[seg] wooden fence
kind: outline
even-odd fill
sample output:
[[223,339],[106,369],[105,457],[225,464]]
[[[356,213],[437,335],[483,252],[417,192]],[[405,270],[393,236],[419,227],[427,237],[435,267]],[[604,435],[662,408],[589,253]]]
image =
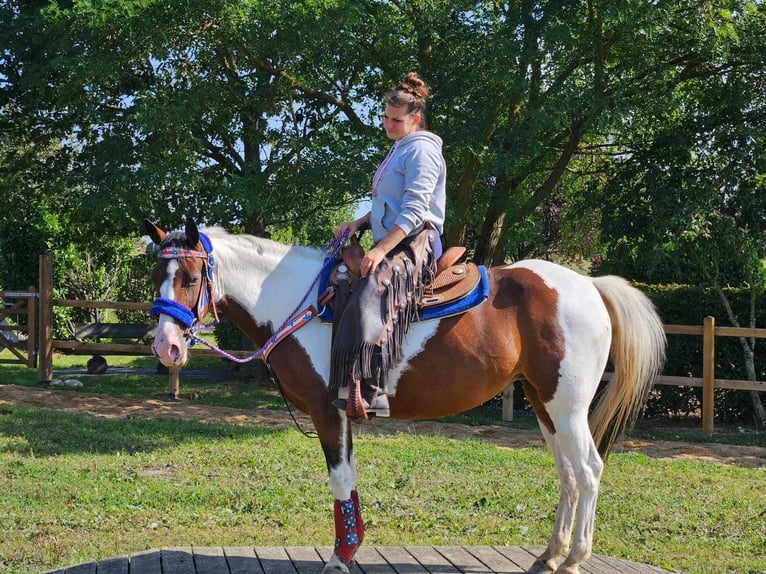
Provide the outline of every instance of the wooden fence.
[[[147,303],[86,300],[56,299],[52,298],[52,262],[50,254],[40,255],[39,271],[40,285],[38,296],[39,302],[39,351],[38,378],[40,382],[50,382],[53,377],[53,354],[57,351],[78,355],[105,355],[150,356],[154,354],[148,340],[154,336],[155,324],[113,323],[92,323],[76,325],[75,338],[68,340],[53,339],[53,308],[58,307],[144,311],[148,314],[151,304]],[[176,368],[169,369],[168,394],[173,398],[178,398],[180,391],[180,370]],[[219,356],[210,349],[196,347],[188,349],[193,356]],[[135,339],[132,343],[101,342],[97,339]],[[226,351],[236,356],[248,356],[247,351]],[[91,339],[84,342],[80,339]]]
[[[733,327],[715,327],[715,317],[706,316],[701,326],[681,325],[663,325],[666,335],[689,335],[702,337],[703,359],[703,377],[660,376],[655,384],[677,386],[703,387],[702,414],[703,432],[713,435],[714,429],[715,407],[714,401],[715,389],[729,389],[766,392],[766,381],[759,381],[724,379],[715,379],[715,337],[726,337],[766,338],[766,329],[737,328]],[[511,385],[503,393],[503,420],[510,421],[513,417],[513,386]],[[606,371],[602,380],[610,380],[613,374]]]
[[1,364],[21,364],[31,368],[37,367],[37,302],[38,294],[33,286],[26,291],[0,291],[0,300],[3,304],[0,308],[0,349],[8,348],[13,357],[0,359]]
[[[38,366],[39,380],[43,382],[52,380],[52,358],[55,351],[84,355],[92,354],[109,355],[152,355],[151,345],[145,342],[125,343],[86,342],[79,340],[53,340],[53,306],[85,308],[149,310],[150,303],[67,300],[52,298],[52,262],[49,254],[40,255],[40,287],[37,293],[32,286],[27,292],[0,292],[0,297],[6,299],[15,298],[21,300],[11,306],[11,314],[28,314],[26,327],[8,327],[0,324],[0,348],[6,347],[12,350],[15,358],[1,361],[25,364],[30,367]],[[708,315],[701,326],[677,325],[664,325],[666,335],[702,336],[703,353],[703,377],[661,376],[656,383],[662,385],[703,387],[702,412],[703,432],[713,434],[715,412],[714,389],[731,389],[766,392],[766,381],[715,379],[715,337],[766,338],[766,329],[716,327],[714,318]],[[78,326],[77,333],[82,338],[126,338],[145,339],[152,336],[153,325],[145,324],[94,323]],[[24,332],[28,337],[26,342],[27,358],[20,353],[18,344],[12,344],[2,335],[11,329]],[[513,420],[513,384],[503,392],[503,421]],[[179,393],[179,370],[171,369],[168,386],[169,394],[177,398]],[[213,350],[196,347],[189,351],[197,356],[217,356]],[[238,356],[248,356],[247,351],[227,351]],[[611,373],[604,373],[604,380],[611,378]]]

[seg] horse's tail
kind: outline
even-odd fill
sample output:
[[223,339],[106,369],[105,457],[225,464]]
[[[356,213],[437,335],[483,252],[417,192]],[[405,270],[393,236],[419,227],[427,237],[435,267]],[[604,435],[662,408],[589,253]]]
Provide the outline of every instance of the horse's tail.
[[621,278],[614,276],[605,276],[592,279],[594,284],[605,303],[612,323],[612,341],[610,353],[615,375],[603,391],[591,413],[589,421],[592,433],[600,454],[605,458],[620,432],[626,427],[634,424],[664,363],[665,357],[666,338],[661,320],[652,302],[640,291]]

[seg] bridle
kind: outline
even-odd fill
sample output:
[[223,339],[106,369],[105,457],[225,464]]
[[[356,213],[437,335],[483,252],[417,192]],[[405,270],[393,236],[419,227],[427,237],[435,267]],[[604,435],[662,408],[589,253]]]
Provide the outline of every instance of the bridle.
[[203,251],[172,247],[161,248],[157,256],[162,259],[202,258],[204,270],[196,311],[190,309],[174,300],[161,297],[155,299],[150,310],[151,317],[157,317],[161,314],[166,314],[185,327],[184,337],[192,344],[199,342],[207,346],[221,356],[233,362],[244,363],[260,357],[268,366],[268,357],[271,351],[283,340],[316,317],[319,313],[313,304],[306,308],[301,308],[324,272],[335,260],[350,235],[347,229],[340,237],[333,238],[322,250],[326,255],[323,265],[301,300],[293,311],[273,333],[265,345],[246,358],[241,359],[213,345],[194,333],[196,324],[205,316],[208,301],[212,307],[216,324],[220,322],[213,296],[213,270],[215,265],[212,244],[206,235],[199,233],[199,240],[203,247]]
[[212,244],[206,235],[200,233],[198,237],[203,250],[186,249],[174,246],[161,248],[158,253],[158,258],[163,259],[198,258],[203,261],[203,272],[201,278],[202,283],[194,310],[189,308],[174,300],[162,297],[158,297],[153,303],[149,313],[153,317],[157,317],[161,314],[166,314],[181,324],[188,334],[192,327],[206,315],[208,306],[211,306],[217,323],[219,319],[213,293],[214,283],[213,279],[214,261]]

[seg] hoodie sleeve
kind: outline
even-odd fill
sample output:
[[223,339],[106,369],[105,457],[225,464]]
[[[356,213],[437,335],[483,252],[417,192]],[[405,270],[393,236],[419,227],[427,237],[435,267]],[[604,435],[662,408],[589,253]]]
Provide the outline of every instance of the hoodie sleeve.
[[403,154],[404,170],[404,193],[402,200],[400,212],[394,223],[408,235],[421,226],[430,210],[430,206],[443,166],[443,160],[440,149],[435,142],[426,139],[422,139],[409,145]]

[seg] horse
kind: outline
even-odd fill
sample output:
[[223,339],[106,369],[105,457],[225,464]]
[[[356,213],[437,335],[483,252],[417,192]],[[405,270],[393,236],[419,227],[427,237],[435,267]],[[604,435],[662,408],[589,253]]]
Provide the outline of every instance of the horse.
[[[489,296],[483,303],[457,316],[413,322],[404,341],[401,362],[388,373],[395,392],[390,398],[390,417],[398,419],[431,419],[463,412],[487,402],[516,380],[522,381],[524,393],[536,415],[543,436],[553,454],[561,489],[551,540],[529,571],[574,574],[591,555],[595,512],[604,460],[619,433],[636,419],[664,362],[666,340],[662,324],[652,301],[622,278],[615,276],[589,277],[544,260],[526,260],[488,269]],[[159,248],[160,257],[150,274],[160,301],[155,313],[159,318],[153,349],[160,362],[171,368],[186,364],[188,328],[211,310],[219,310],[258,346],[267,345],[291,314],[304,290],[316,302],[320,288],[310,283],[327,264],[322,249],[285,244],[244,234],[231,234],[219,227],[200,229],[190,220],[184,229],[167,233],[147,220],[146,231]],[[311,318],[272,347],[267,360],[287,400],[310,416],[325,457],[334,504],[335,549],[322,574],[347,574],[365,535],[356,481],[351,422],[345,411],[334,407],[328,387],[331,351],[331,327]],[[614,375],[601,389],[604,369],[611,359]]]

